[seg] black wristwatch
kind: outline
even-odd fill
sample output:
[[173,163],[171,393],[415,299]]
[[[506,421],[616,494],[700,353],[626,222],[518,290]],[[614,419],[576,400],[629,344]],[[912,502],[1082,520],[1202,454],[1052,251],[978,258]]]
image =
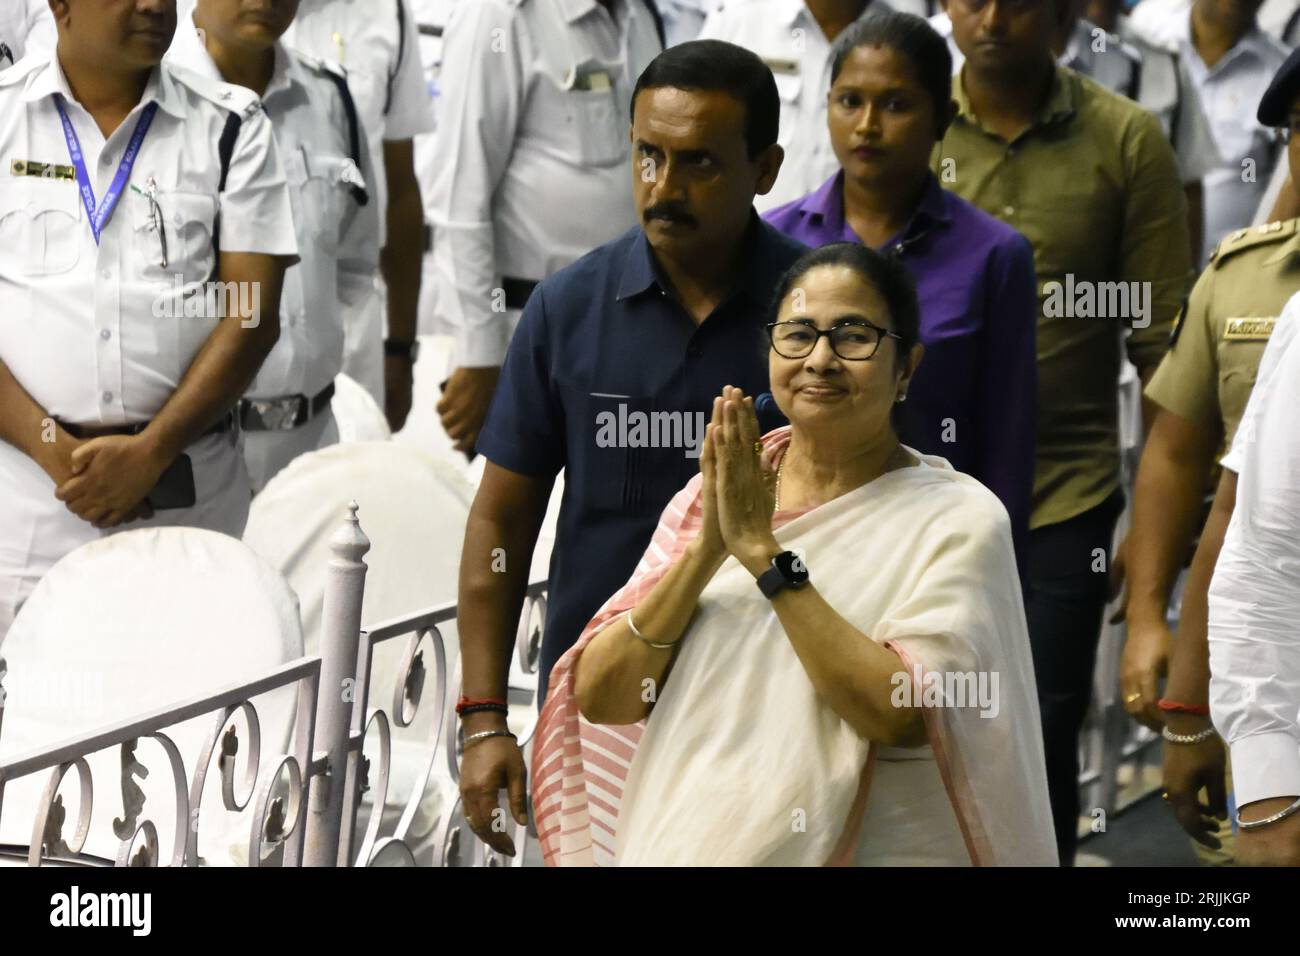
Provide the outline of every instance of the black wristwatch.
[[413,366],[417,360],[420,349],[419,341],[404,342],[388,339],[384,341],[384,353],[386,357],[395,357],[408,358]]
[[785,588],[798,589],[806,585],[809,580],[809,573],[801,558],[792,551],[783,551],[772,559],[770,568],[758,577],[756,583],[766,598],[770,599]]

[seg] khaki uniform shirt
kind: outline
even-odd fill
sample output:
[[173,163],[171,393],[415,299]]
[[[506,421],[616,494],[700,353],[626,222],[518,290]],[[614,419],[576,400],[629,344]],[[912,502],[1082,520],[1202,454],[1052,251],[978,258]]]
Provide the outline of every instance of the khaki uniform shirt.
[[1191,280],[1186,204],[1174,155],[1157,119],[1139,106],[1060,66],[1047,101],[1032,125],[1011,143],[981,127],[964,90],[964,69],[952,88],[959,113],[933,156],[933,168],[943,185],[1022,232],[1034,248],[1041,309],[1037,337],[1040,396],[1036,470],[1031,528],[1062,522],[1102,503],[1119,485],[1118,380],[1122,344],[1139,370],[1156,365],[1165,352],[1174,316]]
[[1300,290],[1300,221],[1295,219],[1232,232],[1217,246],[1177,320],[1173,344],[1145,392],[1148,398],[1166,409],[1205,429],[1222,429],[1223,447],[1230,446],[1256,379],[1260,360],[1284,304]]

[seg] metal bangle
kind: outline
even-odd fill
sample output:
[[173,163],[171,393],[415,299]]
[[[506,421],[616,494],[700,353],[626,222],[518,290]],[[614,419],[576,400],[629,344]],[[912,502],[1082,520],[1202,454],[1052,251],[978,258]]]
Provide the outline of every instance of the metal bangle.
[[1171,743],[1185,745],[1197,744],[1209,739],[1217,733],[1213,725],[1193,734],[1175,734],[1166,725],[1161,731],[1162,738]]
[[1300,808],[1300,798],[1296,799],[1291,805],[1263,819],[1251,822],[1246,822],[1241,819],[1241,810],[1238,808],[1236,822],[1239,829],[1244,831],[1259,828],[1279,821],[1297,812]]
[[517,741],[517,736],[508,730],[494,729],[474,733],[464,738],[463,745],[466,748],[472,743],[482,739],[500,736],[505,737],[509,737]]
[[657,649],[670,649],[675,646],[675,642],[669,643],[661,643],[652,641],[647,638],[638,630],[633,621],[631,608],[624,615],[626,620],[633,635],[641,641],[651,647]]

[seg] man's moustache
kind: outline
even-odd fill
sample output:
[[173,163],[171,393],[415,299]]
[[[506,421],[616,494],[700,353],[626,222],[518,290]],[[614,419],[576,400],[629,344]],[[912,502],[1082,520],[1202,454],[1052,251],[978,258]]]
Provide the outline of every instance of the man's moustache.
[[656,209],[651,209],[646,212],[644,216],[645,221],[648,222],[659,219],[670,222],[680,223],[690,225],[696,225],[696,221],[688,214],[672,210]]

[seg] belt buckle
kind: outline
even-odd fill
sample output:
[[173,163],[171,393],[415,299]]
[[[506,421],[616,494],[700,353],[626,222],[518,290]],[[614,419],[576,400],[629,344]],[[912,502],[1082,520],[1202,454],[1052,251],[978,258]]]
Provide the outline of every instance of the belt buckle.
[[288,431],[295,427],[299,411],[298,403],[280,399],[251,399],[248,406],[252,414],[254,429],[269,431]]

